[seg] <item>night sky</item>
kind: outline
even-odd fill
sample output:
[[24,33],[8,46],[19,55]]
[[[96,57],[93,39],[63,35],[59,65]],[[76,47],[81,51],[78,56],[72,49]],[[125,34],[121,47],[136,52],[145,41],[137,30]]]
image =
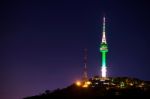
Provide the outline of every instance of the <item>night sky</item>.
[[102,19],[105,14],[106,18],[106,33],[109,50],[107,59],[108,73],[109,76],[124,76],[135,77],[144,80],[150,80],[150,10],[150,4],[149,0],[52,0],[42,1],[23,0],[12,2],[14,0],[2,2],[0,4],[0,73],[0,99],[19,99],[28,96],[42,94],[46,89],[52,90],[58,88],[63,88],[71,84],[76,80],[81,79],[83,68],[83,52],[84,48],[88,48],[88,75],[91,77],[95,75],[100,75],[101,55],[99,52],[99,48],[101,40],[102,26]]

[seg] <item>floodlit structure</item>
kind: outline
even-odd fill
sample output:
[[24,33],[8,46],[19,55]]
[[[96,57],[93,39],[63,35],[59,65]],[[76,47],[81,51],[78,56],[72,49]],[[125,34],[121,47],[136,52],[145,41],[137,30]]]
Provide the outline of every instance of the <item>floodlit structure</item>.
[[108,51],[108,46],[107,45],[106,38],[105,25],[105,17],[103,17],[103,26],[102,37],[102,41],[100,45],[100,51],[102,55],[102,60],[101,73],[102,78],[106,78],[107,76],[107,68],[106,59],[106,55]]

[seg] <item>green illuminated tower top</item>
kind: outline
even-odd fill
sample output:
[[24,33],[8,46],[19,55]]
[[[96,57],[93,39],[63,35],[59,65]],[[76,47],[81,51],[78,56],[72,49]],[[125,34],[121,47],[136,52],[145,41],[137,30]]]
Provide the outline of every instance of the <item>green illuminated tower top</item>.
[[106,38],[105,25],[105,17],[103,17],[103,26],[102,37],[102,41],[100,45],[100,51],[102,54],[102,64],[101,69],[102,77],[104,78],[108,77],[106,75],[107,70],[106,69],[106,55],[108,51],[108,46],[107,45]]

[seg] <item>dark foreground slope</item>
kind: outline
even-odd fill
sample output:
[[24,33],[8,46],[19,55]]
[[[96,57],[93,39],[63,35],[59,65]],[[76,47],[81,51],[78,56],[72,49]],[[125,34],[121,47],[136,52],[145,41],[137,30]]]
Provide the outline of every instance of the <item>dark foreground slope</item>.
[[[150,90],[149,83],[145,82],[142,81],[142,85],[144,82],[144,86],[142,86],[140,85],[141,81],[138,80],[139,84],[138,83],[134,85],[132,83],[132,86],[127,85],[129,83],[131,85],[131,82],[130,83],[128,79],[128,83],[124,82],[124,87],[122,86],[123,81],[127,81],[127,78],[121,78],[121,80],[117,78],[117,81],[118,85],[113,83],[113,86],[111,85],[112,81],[111,79],[108,85],[108,82],[107,85],[103,84],[100,82],[98,83],[97,81],[93,80],[91,80],[92,84],[89,87],[85,88],[77,86],[75,85],[77,84],[72,84],[72,85],[66,88],[62,89],[58,89],[51,92],[47,90],[48,91],[44,91],[46,92],[40,95],[32,96],[24,98],[25,99],[54,99],[58,98],[63,99],[67,98],[70,99],[98,99],[104,97],[122,96],[125,97],[150,97]],[[98,84],[100,84],[94,87],[93,87],[95,83]],[[138,81],[133,80],[132,81],[136,82]],[[121,84],[121,87],[118,86],[120,86]]]

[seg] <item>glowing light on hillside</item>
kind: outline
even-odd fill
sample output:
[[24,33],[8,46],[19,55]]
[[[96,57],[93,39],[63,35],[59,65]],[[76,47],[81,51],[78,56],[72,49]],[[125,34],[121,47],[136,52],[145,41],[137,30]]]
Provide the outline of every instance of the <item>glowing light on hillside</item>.
[[79,86],[81,86],[81,82],[80,81],[76,81],[76,85]]
[[89,85],[92,83],[89,81],[87,81],[86,84]]
[[85,84],[81,87],[86,88],[88,87],[88,84]]

